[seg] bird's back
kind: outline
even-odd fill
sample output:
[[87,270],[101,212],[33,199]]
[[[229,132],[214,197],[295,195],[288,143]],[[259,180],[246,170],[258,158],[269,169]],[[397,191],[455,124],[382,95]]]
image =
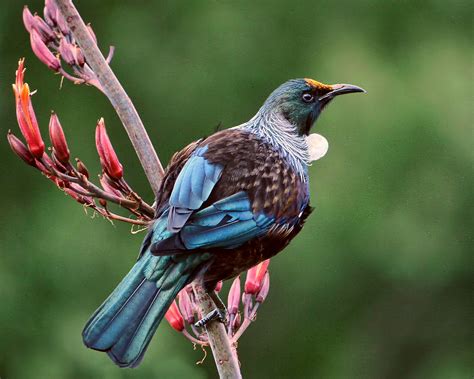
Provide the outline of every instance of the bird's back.
[[248,194],[254,213],[262,212],[270,214],[278,219],[283,218],[289,219],[298,216],[303,206],[309,202],[309,194],[308,179],[306,174],[298,173],[280,151],[257,135],[244,129],[234,128],[218,132],[206,138],[193,142],[173,156],[166,170],[157,204],[157,209],[166,208],[176,180],[183,166],[197,148],[206,148],[204,158],[212,164],[218,164],[223,166],[221,177],[215,186],[208,199],[203,203],[202,208],[240,191],[244,191]]
[[169,205],[169,200],[180,171],[189,159],[199,149],[205,149],[203,156],[211,165],[222,165],[222,173],[209,196],[200,209],[204,209],[221,200],[242,192],[247,194],[253,214],[258,215],[262,214],[272,219],[271,227],[264,235],[250,239],[239,246],[234,247],[231,254],[223,248],[211,249],[215,257],[213,265],[209,269],[205,277],[210,281],[228,278],[281,251],[299,231],[310,212],[308,180],[305,173],[301,174],[294,168],[277,147],[273,146],[259,136],[247,130],[239,128],[233,128],[213,134],[209,137],[192,143],[180,152],[175,154],[166,170],[157,209],[166,210]]

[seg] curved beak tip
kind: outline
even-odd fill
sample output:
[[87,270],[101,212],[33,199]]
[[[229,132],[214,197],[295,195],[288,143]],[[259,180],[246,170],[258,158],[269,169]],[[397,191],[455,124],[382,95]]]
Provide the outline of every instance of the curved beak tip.
[[335,95],[351,93],[355,93],[359,92],[363,93],[367,93],[368,92],[364,89],[358,86],[350,84],[336,84],[332,86],[334,91],[330,91]]
[[355,85],[347,84],[335,84],[331,86],[332,90],[331,90],[321,97],[318,99],[321,101],[328,101],[336,97],[337,96],[344,94],[353,93],[367,93],[367,91],[360,87]]

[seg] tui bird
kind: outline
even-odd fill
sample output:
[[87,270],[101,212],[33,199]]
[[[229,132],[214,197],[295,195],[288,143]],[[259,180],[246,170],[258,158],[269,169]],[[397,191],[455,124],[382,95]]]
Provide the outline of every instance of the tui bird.
[[280,252],[302,228],[305,221],[311,212],[308,171],[309,156],[307,138],[312,126],[324,108],[338,95],[365,91],[357,86],[345,84],[326,85],[311,79],[293,79],[274,90],[253,118],[238,126],[218,132],[206,138],[193,142],[173,156],[166,170],[156,202],[156,219],[150,228],[142,244],[138,260],[114,291],[91,317],[82,333],[86,347],[105,352],[119,367],[134,367],[139,364],[161,320],[180,290],[196,278],[202,279],[208,292],[213,295],[216,282],[231,278]]

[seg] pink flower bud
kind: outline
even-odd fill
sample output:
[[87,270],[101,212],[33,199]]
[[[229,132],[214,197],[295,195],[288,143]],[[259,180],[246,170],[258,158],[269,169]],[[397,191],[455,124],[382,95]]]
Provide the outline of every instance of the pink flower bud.
[[30,34],[30,40],[32,49],[35,54],[39,59],[51,69],[55,71],[58,71],[60,67],[60,63],[59,59],[55,56],[53,54],[48,48],[43,41],[39,36],[35,29],[33,29]]
[[14,153],[26,163],[31,166],[36,167],[35,160],[35,159],[31,153],[19,138],[18,138],[10,131],[8,131],[7,138],[10,146]]
[[171,326],[172,328],[179,332],[183,331],[184,327],[184,321],[182,316],[175,301],[173,301],[173,302],[168,310],[165,315],[165,317],[168,322]]
[[105,172],[113,179],[117,180],[123,178],[123,167],[119,161],[108,136],[106,132],[105,123],[102,117],[97,124],[96,133],[96,145],[98,153],[100,158],[101,164]]
[[244,311],[244,316],[245,318],[249,318],[250,312],[253,306],[252,301],[252,294],[249,294],[244,292],[242,295],[242,300]]
[[61,32],[64,36],[69,35],[70,35],[70,31],[68,25],[66,21],[62,15],[59,11],[60,10],[56,8],[56,18],[55,16],[57,26],[58,26]]
[[256,301],[260,303],[263,303],[267,296],[269,291],[270,281],[270,276],[268,271],[267,271],[264,277],[263,281],[259,290],[256,297]]
[[57,24],[56,19],[57,7],[54,0],[45,0],[44,14],[44,18],[46,22],[47,22],[49,26],[53,27]]
[[179,307],[181,313],[188,324],[194,324],[195,320],[193,309],[189,295],[185,289],[184,289],[178,293]]
[[78,46],[74,45],[73,48],[73,53],[75,64],[81,67],[84,66],[85,62],[85,58],[83,54],[81,49]]
[[28,83],[23,83],[24,73],[24,60],[20,60],[18,69],[16,73],[16,82],[13,87],[16,103],[16,111],[17,119],[21,132],[25,139],[31,153],[37,158],[41,158],[45,150],[45,146],[43,141],[41,135],[35,114],[32,105]]
[[34,21],[31,26],[32,26],[32,30],[30,32],[34,30],[36,31],[43,42],[46,43],[55,39],[55,35],[53,31],[49,25],[40,17],[37,15],[33,16],[34,20]]
[[67,41],[66,38],[61,38],[60,41],[58,50],[60,54],[62,59],[69,65],[74,65],[75,63],[75,59],[73,51],[74,50],[74,46]]
[[222,290],[223,282],[224,281],[220,281],[218,282],[217,282],[216,286],[214,290],[214,291],[218,293]]
[[235,314],[238,312],[240,300],[241,288],[240,276],[237,276],[234,280],[230,289],[228,296],[228,310],[229,314]]
[[97,38],[92,28],[90,23],[86,25],[89,33],[96,44],[97,44]]
[[52,112],[50,119],[49,126],[49,130],[50,140],[51,140],[56,158],[62,163],[69,163],[70,154],[63,130],[56,114]]
[[35,21],[34,17],[31,13],[28,7],[25,4],[23,11],[22,18],[23,16],[23,22],[26,29],[30,34]]
[[240,327],[241,323],[241,314],[239,313],[238,312],[232,322],[232,328],[234,331],[238,329]]
[[245,285],[245,293],[250,294],[256,294],[259,290],[268,267],[270,260],[268,259],[263,261],[257,265],[248,270]]

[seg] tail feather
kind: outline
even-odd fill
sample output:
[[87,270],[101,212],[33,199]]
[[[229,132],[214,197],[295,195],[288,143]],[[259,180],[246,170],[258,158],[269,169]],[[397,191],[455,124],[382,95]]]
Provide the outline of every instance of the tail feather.
[[[83,334],[83,341],[87,347],[102,351],[106,351],[112,360],[121,367],[134,367],[139,364],[160,322],[177,294],[189,281],[194,270],[188,262],[170,263],[169,257],[157,258],[146,252],[108,298],[94,314],[86,325]],[[163,274],[158,282],[146,274],[150,267],[155,267],[162,270]],[[170,266],[170,269],[163,270],[162,266]]]

